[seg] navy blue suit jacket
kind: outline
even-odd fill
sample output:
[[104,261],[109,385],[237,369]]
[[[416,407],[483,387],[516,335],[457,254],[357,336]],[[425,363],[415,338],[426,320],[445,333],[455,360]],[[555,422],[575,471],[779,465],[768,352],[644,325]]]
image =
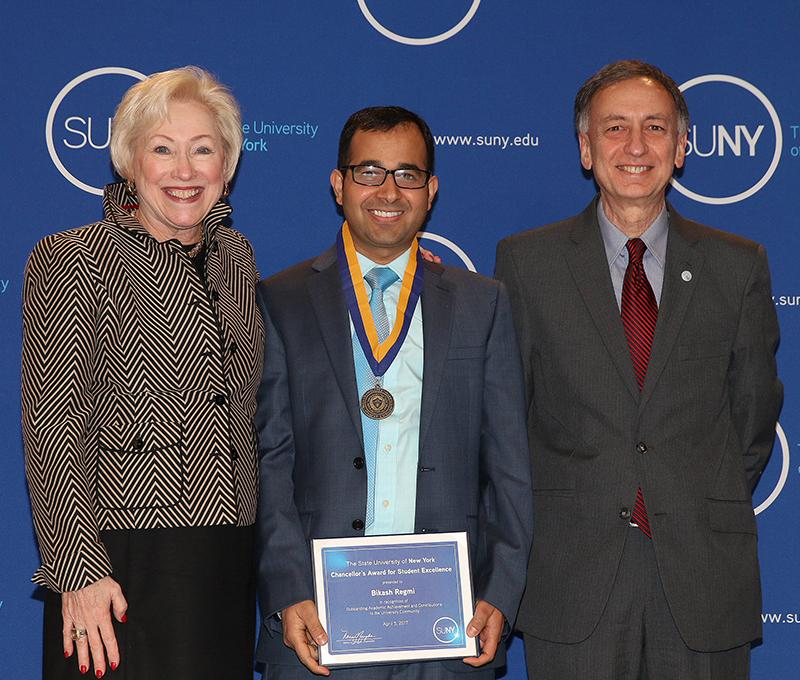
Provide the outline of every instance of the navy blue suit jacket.
[[[309,543],[311,538],[360,536],[364,533],[358,520],[364,521],[367,489],[366,468],[353,462],[364,454],[348,312],[341,289],[334,249],[312,260],[301,263],[260,283],[259,302],[266,329],[265,360],[256,421],[260,451],[261,494],[258,518],[260,603],[265,620],[258,656],[270,664],[299,663],[282,642],[279,622],[271,615],[296,602],[314,598]],[[514,620],[523,591],[532,530],[532,500],[522,372],[508,298],[501,283],[458,269],[426,263],[422,296],[424,366],[415,527],[415,532],[468,531],[475,596],[497,606],[510,623]],[[451,667],[468,671],[469,667],[456,660]]]

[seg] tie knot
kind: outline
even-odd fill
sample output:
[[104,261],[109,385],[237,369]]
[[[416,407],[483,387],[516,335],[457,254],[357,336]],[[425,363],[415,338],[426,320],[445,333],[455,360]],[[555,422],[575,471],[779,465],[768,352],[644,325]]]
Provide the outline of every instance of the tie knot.
[[645,243],[640,238],[635,238],[627,241],[626,245],[629,255],[629,259],[630,263],[637,263],[642,262],[644,254],[647,248]]
[[373,291],[379,289],[383,292],[393,283],[399,279],[398,275],[389,267],[374,267],[363,277],[370,286]]

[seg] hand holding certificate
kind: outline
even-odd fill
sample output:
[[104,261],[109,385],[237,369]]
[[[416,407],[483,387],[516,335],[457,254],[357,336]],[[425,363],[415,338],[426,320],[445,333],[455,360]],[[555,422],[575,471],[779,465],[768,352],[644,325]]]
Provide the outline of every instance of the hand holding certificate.
[[[472,593],[466,533],[363,537],[343,539],[319,539],[313,541],[314,572],[319,618],[328,633],[328,641],[319,648],[320,663],[326,666],[381,663],[465,657],[477,658],[476,638],[467,636],[467,624],[473,619]],[[489,621],[485,630],[496,624],[493,607],[485,606],[481,614]]]
[[283,631],[283,641],[285,645],[293,650],[300,662],[314,674],[326,676],[330,674],[327,668],[319,665],[319,657],[318,648],[327,642],[327,636],[319,620],[315,603],[311,600],[304,600],[282,610],[281,615]]
[[479,667],[490,662],[494,659],[505,625],[505,618],[500,610],[484,600],[477,600],[472,620],[467,627],[467,636],[474,637],[480,640],[481,654],[477,657],[463,658],[464,663],[474,667]]

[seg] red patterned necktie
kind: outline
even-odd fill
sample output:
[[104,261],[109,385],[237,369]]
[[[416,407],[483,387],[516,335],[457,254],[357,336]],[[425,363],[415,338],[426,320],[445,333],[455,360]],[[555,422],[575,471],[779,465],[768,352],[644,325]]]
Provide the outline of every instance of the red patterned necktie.
[[[628,240],[626,246],[630,257],[624,277],[621,300],[621,315],[638,386],[641,391],[646,375],[658,313],[658,308],[653,291],[646,276],[643,263],[643,258],[646,246],[640,238]],[[638,488],[634,508],[631,516],[632,520],[646,536],[651,537],[648,516],[641,488]]]

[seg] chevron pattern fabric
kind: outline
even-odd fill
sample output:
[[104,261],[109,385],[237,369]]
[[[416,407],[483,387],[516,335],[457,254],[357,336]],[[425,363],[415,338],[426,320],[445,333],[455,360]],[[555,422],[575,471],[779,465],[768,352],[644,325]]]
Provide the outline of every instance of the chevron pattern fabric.
[[46,237],[35,248],[26,267],[23,301],[22,413],[27,475],[42,563],[32,580],[56,591],[77,590],[111,573],[111,565],[99,537],[99,530],[219,525],[249,525],[255,521],[257,490],[257,445],[252,422],[263,357],[263,324],[254,299],[258,277],[251,247],[245,237],[222,223],[232,210],[220,201],[205,219],[206,277],[205,285],[178,241],[157,242],[128,212],[135,199],[119,184],[106,187],[103,221]]

